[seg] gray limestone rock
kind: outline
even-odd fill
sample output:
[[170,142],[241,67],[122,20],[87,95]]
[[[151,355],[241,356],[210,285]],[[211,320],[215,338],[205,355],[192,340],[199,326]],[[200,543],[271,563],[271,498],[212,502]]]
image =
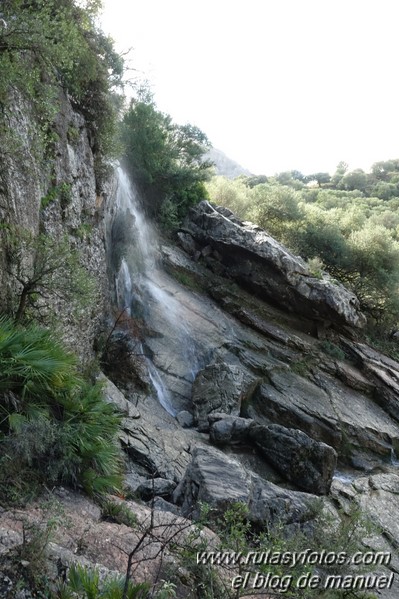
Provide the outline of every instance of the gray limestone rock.
[[319,495],[328,493],[337,463],[337,455],[334,449],[324,443],[316,441],[300,430],[288,428],[276,424],[266,425],[258,424],[252,420],[220,414],[210,418],[210,441],[217,445],[245,444],[255,446],[261,456],[289,481],[294,483],[298,488]]
[[275,424],[264,426],[254,424],[249,431],[249,437],[267,461],[290,481],[294,483],[300,489],[319,495],[328,493],[337,463],[337,454],[333,448],[326,444],[314,440],[300,430],[287,428]]
[[174,502],[180,505],[184,516],[191,516],[195,518],[199,516],[201,502],[209,504],[218,514],[222,514],[232,503],[241,502],[247,505],[249,512],[249,519],[256,525],[263,528],[278,525],[302,524],[310,520],[314,517],[317,499],[314,495],[283,489],[249,472],[235,460],[214,448],[202,448],[198,447],[194,450],[192,459],[181,482],[176,489],[173,496]]
[[169,512],[177,516],[181,515],[180,514],[180,509],[175,505],[166,500],[162,497],[157,496],[156,498],[155,496],[153,503],[150,505],[156,510],[163,512]]
[[205,431],[209,429],[208,419],[208,415],[217,412],[221,412],[237,416],[240,414],[241,404],[244,401],[248,401],[254,391],[257,382],[254,376],[251,380],[240,366],[220,362],[211,364],[199,371],[194,381],[192,391],[192,399],[194,411],[194,418],[198,425],[199,430]]
[[152,479],[148,479],[140,484],[137,489],[137,493],[145,500],[148,500],[155,496],[166,497],[170,497],[175,489],[176,487],[176,482],[172,480],[163,478],[154,478]]
[[176,415],[176,419],[180,425],[184,428],[190,428],[194,425],[194,420],[193,415],[189,412],[185,410],[183,410]]
[[341,460],[351,465],[363,464],[363,468],[370,468],[377,464],[378,459],[390,460],[392,448],[399,444],[399,426],[370,396],[348,387],[338,379],[318,370],[306,377],[298,376],[295,372],[279,369],[269,372],[268,379],[258,388],[244,414],[262,424],[278,423],[286,427],[301,430],[317,441],[321,441],[334,448],[340,455]]
[[290,310],[294,310],[300,314],[322,320],[326,320],[350,326],[361,327],[365,325],[366,318],[360,311],[359,302],[356,296],[341,285],[333,283],[327,275],[320,279],[313,277],[304,261],[299,257],[294,255],[285,247],[259,227],[250,223],[240,221],[224,209],[214,208],[208,202],[204,201],[192,209],[184,224],[185,231],[189,232],[198,244],[211,247],[219,253],[226,274],[263,298],[279,298],[279,303]]
[[250,430],[254,423],[254,420],[221,414],[214,414],[209,417],[210,427],[209,433],[211,442],[219,446],[244,443],[249,441]]
[[136,407],[129,401],[125,397],[121,391],[115,386],[113,382],[106,377],[102,372],[96,379],[103,383],[103,391],[104,397],[107,402],[111,403],[122,413],[129,418],[136,419],[140,418],[140,413]]

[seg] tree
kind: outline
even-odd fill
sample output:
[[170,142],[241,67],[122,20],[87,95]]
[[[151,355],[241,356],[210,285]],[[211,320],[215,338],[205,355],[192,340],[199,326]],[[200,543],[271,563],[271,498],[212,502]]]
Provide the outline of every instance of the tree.
[[278,173],[275,177],[277,181],[283,185],[288,185],[298,189],[302,188],[303,184],[305,181],[305,177],[300,171],[296,170],[292,170],[290,171],[286,171]]
[[260,175],[256,176],[246,177],[247,178],[243,179],[245,183],[248,187],[252,188],[260,184],[263,184],[268,182],[268,178],[264,175]]
[[309,175],[308,175],[304,178],[304,182],[311,182],[316,181],[319,187],[322,187],[322,185],[327,185],[331,180],[329,173],[323,172],[319,172]]
[[349,172],[344,175],[340,182],[340,186],[349,191],[358,190],[365,191],[368,183],[368,178],[365,172],[361,169],[356,169]]
[[392,174],[397,174],[399,170],[399,159],[394,160],[382,161],[374,163],[371,168],[371,173],[374,178],[379,181],[389,181]]
[[146,200],[146,208],[151,215],[162,219],[168,211],[178,223],[185,214],[189,206],[197,202],[207,196],[203,183],[209,178],[209,170],[211,163],[202,159],[210,144],[206,136],[198,127],[188,124],[182,126],[174,123],[169,115],[158,111],[150,93],[145,89],[140,91],[137,98],[132,100],[128,109],[123,118],[121,134],[125,158],[131,174]]
[[43,317],[50,309],[51,301],[57,298],[72,303],[77,302],[83,304],[91,301],[95,290],[95,284],[81,265],[78,252],[71,250],[67,237],[57,240],[41,233],[36,237],[30,231],[9,228],[6,230],[8,274],[17,282],[18,290],[18,300],[14,316],[15,322],[21,322],[27,314],[28,309],[34,310],[36,314]]
[[251,189],[248,188],[246,179],[239,177],[233,180],[227,178],[222,176],[214,176],[206,185],[206,189],[213,202],[221,206],[227,207],[235,213],[241,218],[245,218],[251,203]]
[[278,185],[257,185],[251,192],[251,208],[248,217],[256,222],[270,233],[280,238],[284,238],[284,233],[291,225],[300,221],[302,214],[298,204],[299,197],[297,192],[290,187]]
[[331,183],[335,188],[339,188],[342,179],[347,172],[349,167],[347,163],[343,161],[340,161],[337,166],[334,174],[331,179]]

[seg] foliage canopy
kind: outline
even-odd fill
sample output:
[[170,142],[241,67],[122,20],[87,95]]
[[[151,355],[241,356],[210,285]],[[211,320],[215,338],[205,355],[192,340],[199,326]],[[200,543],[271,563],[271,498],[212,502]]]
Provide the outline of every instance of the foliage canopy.
[[71,0],[4,0],[1,5],[0,40],[0,108],[4,116],[3,124],[4,132],[9,132],[15,100],[21,98],[33,111],[39,134],[45,146],[52,138],[52,125],[58,109],[58,101],[61,89],[67,93],[73,105],[85,118],[90,134],[93,153],[99,157],[113,152],[117,113],[120,104],[115,99],[115,88],[122,83],[123,60],[114,50],[112,41],[97,28],[94,19],[101,5],[97,0],[82,2]]
[[166,228],[176,226],[186,213],[189,206],[195,204],[207,196],[204,183],[209,177],[210,162],[203,159],[204,154],[210,146],[207,136],[198,128],[190,124],[180,125],[173,123],[170,116],[158,111],[150,93],[145,90],[139,93],[137,99],[133,99],[123,118],[121,132],[125,159],[131,174],[144,196],[148,213],[158,219]]

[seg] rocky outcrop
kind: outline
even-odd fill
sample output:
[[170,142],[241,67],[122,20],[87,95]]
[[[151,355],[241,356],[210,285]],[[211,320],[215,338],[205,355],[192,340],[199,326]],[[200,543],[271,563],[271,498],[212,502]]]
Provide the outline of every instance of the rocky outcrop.
[[[83,116],[73,110],[67,95],[60,93],[58,100],[58,112],[52,129],[53,141],[44,145],[41,128],[42,124],[38,124],[28,102],[20,97],[12,98],[13,107],[8,140],[0,139],[0,222],[12,227],[16,233],[27,231],[34,237],[40,232],[56,240],[67,238],[71,248],[78,251],[81,265],[92,282],[91,300],[84,307],[73,311],[71,302],[65,301],[56,293],[47,293],[46,305],[61,326],[63,340],[79,357],[82,363],[87,363],[94,358],[93,342],[102,323],[108,292],[105,249],[104,210],[107,198],[114,194],[114,180],[112,176],[104,185],[102,195],[97,195],[93,154]],[[0,235],[0,310],[11,311],[21,290],[18,281],[10,274],[7,262],[9,258],[6,236]],[[32,250],[22,248],[21,262],[29,267],[32,261]]]
[[259,388],[254,395],[251,403],[246,410],[246,415],[258,421],[268,424],[272,422],[288,427],[297,428],[305,432],[311,437],[334,447],[339,454],[341,460],[356,467],[369,467],[378,463],[381,458],[390,460],[392,448],[397,446],[399,438],[399,427],[372,398],[354,389],[350,389],[339,380],[319,370],[315,370],[306,378],[284,369],[276,369],[268,373],[268,379]]
[[193,383],[192,392],[192,401],[193,405],[195,422],[197,423],[199,430],[204,431],[208,430],[208,415],[216,412],[220,412],[239,416],[241,408],[241,403],[249,401],[258,382],[255,377],[249,377],[247,372],[237,365],[227,364],[223,362],[211,364],[199,371]]
[[257,449],[259,454],[288,480],[295,484],[298,488],[314,494],[327,494],[330,488],[333,476],[337,463],[337,455],[334,449],[324,443],[315,441],[298,429],[289,429],[276,424],[268,425],[261,425],[250,419],[215,414],[211,417],[210,438],[213,443],[220,445],[245,444],[253,446]]
[[117,409],[121,413],[127,418],[132,419],[136,419],[140,418],[140,412],[134,404],[126,399],[122,392],[102,373],[96,379],[101,382],[103,386],[103,394],[104,398],[108,403],[112,403]]
[[[250,223],[240,221],[226,208],[213,208],[208,202],[204,201],[192,210],[184,225],[184,232],[189,233],[198,245],[199,249],[210,246],[211,251],[206,253],[211,259],[210,265],[217,263],[223,268],[219,270],[261,297],[277,302],[287,309],[313,318],[356,327],[364,326],[366,319],[360,311],[358,299],[343,286],[334,283],[326,276],[321,279],[312,276],[305,262],[293,254],[259,227]],[[184,244],[188,247],[187,237]]]
[[165,497],[167,498],[171,496],[176,487],[176,483],[172,480],[161,478],[152,478],[154,479],[149,479],[140,484],[137,489],[137,493],[145,500],[149,500],[155,497]]
[[251,428],[250,438],[261,454],[280,472],[300,489],[317,494],[328,494],[337,462],[337,455],[334,449],[324,443],[315,441],[298,429],[288,429],[277,424],[268,426],[256,425]]
[[315,515],[316,497],[312,495],[283,489],[245,470],[239,462],[227,456],[219,450],[212,448],[197,448],[193,451],[192,460],[183,478],[174,492],[174,501],[181,506],[182,514],[186,516],[199,517],[201,503],[207,503],[217,514],[222,515],[227,508],[237,501],[243,503],[247,506],[249,520],[256,526],[267,529],[279,525],[291,525],[298,526],[310,520]]
[[346,340],[344,344],[354,357],[369,381],[373,384],[374,398],[377,403],[393,418],[399,422],[399,364],[395,361],[379,352],[363,344],[355,343]]

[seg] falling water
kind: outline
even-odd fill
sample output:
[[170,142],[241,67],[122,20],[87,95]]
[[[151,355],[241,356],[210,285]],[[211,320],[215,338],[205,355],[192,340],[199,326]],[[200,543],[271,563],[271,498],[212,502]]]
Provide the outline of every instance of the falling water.
[[345,472],[343,472],[336,470],[333,476],[333,480],[337,480],[345,484],[350,484],[355,480],[355,476],[351,473]]
[[[164,274],[157,264],[157,240],[155,232],[142,213],[136,193],[124,171],[118,167],[118,188],[112,226],[114,228],[112,244],[118,259],[117,272],[115,279],[115,289],[117,305],[129,315],[143,320],[151,325],[161,313],[162,321],[167,323],[181,352],[181,360],[187,364],[186,380],[193,380],[199,368],[193,338],[189,325],[182,316],[182,304],[168,291]],[[147,358],[148,373],[160,403],[170,414],[176,415],[171,396],[162,380],[162,375],[150,359]]]
[[121,264],[119,272],[116,278],[116,293],[117,303],[118,307],[126,311],[127,315],[131,315],[132,287],[132,282],[128,266],[125,258],[123,258]]
[[391,451],[391,465],[396,466],[394,467],[399,467],[399,460],[396,453],[394,448],[392,446]]

